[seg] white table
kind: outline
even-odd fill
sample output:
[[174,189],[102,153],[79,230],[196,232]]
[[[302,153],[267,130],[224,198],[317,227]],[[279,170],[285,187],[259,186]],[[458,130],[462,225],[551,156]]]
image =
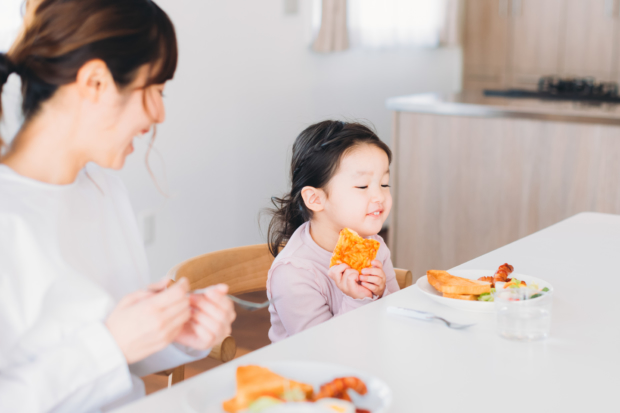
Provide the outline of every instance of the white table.
[[[118,410],[117,413],[160,412],[183,412],[182,399],[189,390],[198,387],[207,392],[238,366],[276,360],[310,360],[337,363],[363,370],[384,379],[393,390],[392,412],[475,412],[495,410],[505,412],[603,412],[620,411],[616,395],[620,385],[620,216],[594,213],[583,213],[457,267],[467,269],[494,269],[505,261],[515,266],[515,271],[540,277],[550,282],[555,287],[551,337],[544,341],[528,343],[510,341],[499,337],[494,331],[495,323],[494,315],[458,311],[434,302],[412,287],[337,318],[278,343],[259,350]],[[386,315],[388,304],[425,310],[458,322],[478,322],[473,328],[461,331],[451,330],[440,323],[431,323]],[[222,399],[229,395],[215,395]]]

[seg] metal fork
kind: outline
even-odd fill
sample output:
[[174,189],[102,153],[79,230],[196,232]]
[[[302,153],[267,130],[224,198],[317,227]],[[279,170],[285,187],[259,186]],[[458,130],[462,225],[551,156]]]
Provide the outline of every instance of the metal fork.
[[389,306],[387,310],[388,313],[426,321],[432,321],[436,319],[441,321],[445,323],[449,328],[456,329],[464,329],[472,326],[476,324],[463,324],[451,322],[445,319],[428,312],[406,308],[400,307]]
[[[242,308],[248,311],[253,311],[264,308],[270,305],[270,300],[261,303],[257,303],[244,300],[229,294],[227,295],[232,301],[236,303]],[[214,287],[208,287],[206,288],[198,289],[191,292],[193,294],[201,294]]]

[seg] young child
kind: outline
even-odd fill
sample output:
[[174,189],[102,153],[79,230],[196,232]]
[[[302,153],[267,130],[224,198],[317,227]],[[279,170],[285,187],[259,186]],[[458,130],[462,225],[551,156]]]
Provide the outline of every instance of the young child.
[[[293,147],[291,171],[291,192],[282,198],[274,198],[275,209],[268,232],[270,250],[276,258],[269,272],[267,284],[267,294],[272,303],[269,308],[271,319],[270,340],[275,342],[378,299],[399,290],[390,258],[390,252],[382,238],[377,235],[390,212],[392,201],[389,186],[389,167],[391,160],[391,150],[369,128],[361,124],[336,121],[324,121],[309,127],[298,136]],[[361,274],[346,264],[329,267],[331,256],[339,238],[340,231],[345,227],[355,230],[360,236],[380,241],[380,248],[371,268],[363,269]]]

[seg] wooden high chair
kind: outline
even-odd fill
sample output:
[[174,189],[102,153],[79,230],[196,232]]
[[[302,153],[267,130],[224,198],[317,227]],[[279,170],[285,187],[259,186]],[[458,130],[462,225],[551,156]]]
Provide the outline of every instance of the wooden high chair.
[[[182,277],[187,277],[191,290],[203,288],[223,282],[229,286],[229,294],[238,295],[266,290],[267,276],[274,259],[269,250],[267,244],[257,244],[212,252],[188,259],[172,268],[167,275],[171,280],[177,281]],[[225,363],[235,357],[236,345],[233,337],[227,336],[220,345],[215,346],[210,356]],[[412,284],[412,275],[411,271],[400,269],[395,269],[397,282],[402,290]],[[160,373],[169,375],[169,385],[182,381],[184,377],[184,366],[180,366],[174,369]]]

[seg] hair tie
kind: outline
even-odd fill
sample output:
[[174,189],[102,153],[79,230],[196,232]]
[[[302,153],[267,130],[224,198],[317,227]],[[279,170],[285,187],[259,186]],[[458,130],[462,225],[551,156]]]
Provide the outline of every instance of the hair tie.
[[0,53],[0,86],[4,85],[8,79],[11,74],[16,72],[16,67],[11,61],[5,53]]

